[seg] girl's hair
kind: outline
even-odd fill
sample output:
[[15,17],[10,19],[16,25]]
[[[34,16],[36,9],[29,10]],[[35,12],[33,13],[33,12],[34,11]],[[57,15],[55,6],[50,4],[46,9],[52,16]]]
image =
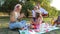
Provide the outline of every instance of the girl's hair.
[[40,17],[40,13],[37,13],[36,11],[36,18],[39,18]]
[[38,9],[38,6],[34,6],[34,8]]

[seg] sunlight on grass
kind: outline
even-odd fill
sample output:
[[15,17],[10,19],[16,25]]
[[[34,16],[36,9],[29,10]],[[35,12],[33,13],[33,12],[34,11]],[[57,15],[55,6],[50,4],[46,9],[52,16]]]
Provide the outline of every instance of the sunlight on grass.
[[43,21],[51,21],[52,18],[43,18]]
[[3,23],[5,24],[1,23],[0,24],[0,28],[7,28],[9,23]]
[[0,27],[1,29],[1,25],[0,23]]

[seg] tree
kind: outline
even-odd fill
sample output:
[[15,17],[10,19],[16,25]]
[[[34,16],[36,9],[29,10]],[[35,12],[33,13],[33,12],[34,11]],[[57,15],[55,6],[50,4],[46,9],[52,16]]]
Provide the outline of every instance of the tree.
[[60,10],[58,10],[58,15],[60,15]]
[[33,6],[33,2],[27,1],[26,3],[22,5],[23,7],[22,6],[22,10],[25,14],[27,18],[28,17],[30,13],[29,12],[28,10],[32,10],[34,5]]
[[[4,12],[10,13],[14,8],[15,5],[19,3],[20,4],[22,4],[22,12],[24,12],[26,16],[27,17],[28,17],[30,13],[29,12],[28,10],[32,10],[35,4],[39,2],[41,6],[42,7],[46,10],[47,10],[49,14],[49,18],[51,16],[52,17],[53,16],[57,16],[58,14],[58,10],[57,10],[53,7],[50,6],[51,0],[20,0],[22,1],[16,0],[5,0],[5,2],[2,6],[1,8],[0,6],[0,10],[2,10]],[[24,1],[24,2],[23,3],[23,1]]]
[[4,4],[2,5],[2,9],[3,11],[8,13],[8,14],[13,10],[15,5],[19,3],[19,4],[22,3],[18,1],[20,0],[6,0]]

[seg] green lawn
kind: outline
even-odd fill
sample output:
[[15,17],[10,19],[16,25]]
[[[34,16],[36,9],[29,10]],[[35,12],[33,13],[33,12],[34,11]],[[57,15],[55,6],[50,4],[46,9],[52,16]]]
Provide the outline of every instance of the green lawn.
[[[9,29],[8,28],[9,21],[9,17],[0,17],[0,34],[19,34],[19,32],[17,31],[13,31]],[[56,31],[52,31],[44,34],[60,34],[60,30],[54,30]],[[46,22],[48,22],[52,19],[50,18],[44,18],[45,23]],[[28,21],[32,18],[23,18]]]

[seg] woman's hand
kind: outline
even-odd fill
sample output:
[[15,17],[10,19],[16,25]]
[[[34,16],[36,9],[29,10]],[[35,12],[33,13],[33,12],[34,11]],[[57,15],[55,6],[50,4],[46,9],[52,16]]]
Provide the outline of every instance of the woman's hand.
[[25,16],[24,13],[20,13],[22,14],[17,18],[19,19],[24,17]]
[[25,15],[24,14],[24,13],[21,13],[20,17],[21,16],[22,19]]

